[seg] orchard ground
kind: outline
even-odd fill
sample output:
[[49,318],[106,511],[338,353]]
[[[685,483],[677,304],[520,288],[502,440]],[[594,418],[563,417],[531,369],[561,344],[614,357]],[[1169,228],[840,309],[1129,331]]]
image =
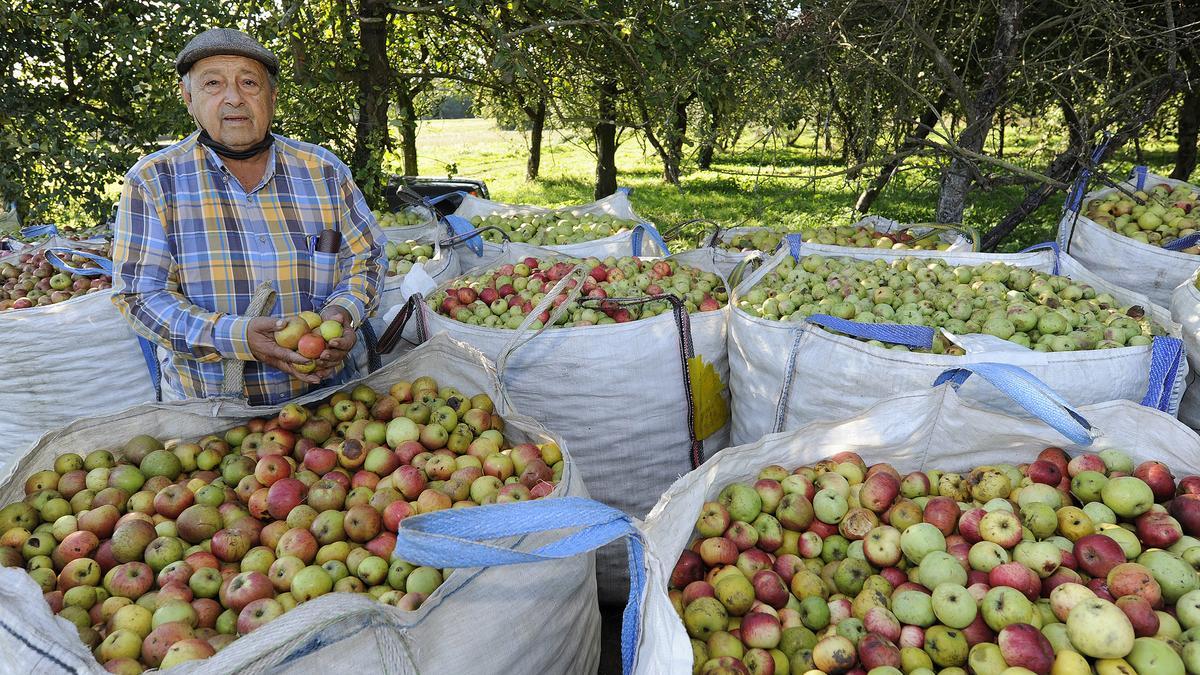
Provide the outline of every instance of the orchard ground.
[[[684,176],[678,188],[661,181],[662,166],[652,148],[632,132],[622,133],[617,158],[619,185],[634,188],[632,199],[635,211],[661,228],[690,219],[709,218],[725,226],[764,225],[789,231],[816,226],[849,224],[858,219],[853,211],[854,201],[876,169],[868,168],[866,177],[851,181],[844,175],[816,178],[843,169],[837,151],[815,150],[811,131],[790,148],[777,135],[765,135],[762,130],[747,130],[733,151],[716,151],[711,171],[695,171],[696,145],[685,148]],[[570,131],[546,130],[539,180],[526,182],[527,135],[519,131],[503,130],[487,119],[421,121],[418,134],[419,167],[423,176],[452,174],[486,180],[493,200],[553,207],[593,201],[594,157],[589,150],[590,135]],[[903,222],[931,222],[934,218],[938,193],[938,167],[924,159],[913,159],[877,199],[870,212]],[[1036,127],[1011,127],[1006,131],[1005,151],[1020,153],[1017,159],[1006,152],[1006,159],[1041,172],[1059,147],[1059,141]],[[1023,186],[1007,186],[972,193],[963,222],[984,232],[1002,218],[1023,197]],[[1060,192],[1029,219],[1001,247],[1007,252],[1052,239],[1064,199]],[[1174,157],[1166,144],[1143,144],[1144,159],[1154,173],[1169,174]],[[1135,163],[1132,144],[1105,165],[1112,176],[1125,178]],[[706,231],[706,225],[688,227],[681,238],[694,244]],[[388,159],[388,170],[400,174],[398,156]]]

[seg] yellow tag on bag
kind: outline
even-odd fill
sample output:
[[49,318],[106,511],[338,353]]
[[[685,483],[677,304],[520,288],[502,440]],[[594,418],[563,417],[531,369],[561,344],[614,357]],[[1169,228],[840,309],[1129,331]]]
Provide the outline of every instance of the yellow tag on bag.
[[688,371],[692,394],[695,433],[697,440],[704,440],[721,429],[729,421],[730,413],[728,404],[722,394],[726,388],[712,364],[707,363],[699,355],[688,359]]

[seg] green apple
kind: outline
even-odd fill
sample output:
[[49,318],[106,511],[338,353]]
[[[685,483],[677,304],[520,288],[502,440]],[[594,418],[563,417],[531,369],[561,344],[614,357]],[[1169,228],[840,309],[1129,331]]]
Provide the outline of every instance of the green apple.
[[943,584],[950,584],[964,586],[967,582],[967,572],[955,557],[943,551],[933,551],[923,557],[918,567],[918,581],[927,588],[934,589]]
[[935,623],[936,617],[932,604],[932,597],[928,594],[919,591],[906,590],[893,594],[891,611],[901,623],[923,627],[929,627]]
[[924,557],[932,551],[946,551],[946,542],[943,533],[935,526],[929,523],[917,523],[906,528],[901,535],[901,548],[904,554],[911,562],[919,564]]
[[979,541],[972,545],[968,554],[968,562],[973,570],[984,572],[990,572],[993,568],[1010,561],[1010,556],[1007,550],[995,543],[987,541]]
[[1164,550],[1152,549],[1140,555],[1136,561],[1148,569],[1161,587],[1163,600],[1168,604],[1174,604],[1184,595],[1198,587],[1197,574],[1193,568],[1179,557]]
[[1152,673],[1156,675],[1185,675],[1186,671],[1183,660],[1167,642],[1149,637],[1141,637],[1134,640],[1132,649],[1124,659],[1139,673]]
[[976,619],[978,609],[976,602],[967,590],[961,584],[953,583],[944,583],[935,587],[931,599],[934,614],[941,623],[952,628],[965,628]]
[[996,586],[988,590],[980,604],[980,611],[988,627],[997,632],[1006,626],[1017,623],[1030,623],[1035,609],[1032,603],[1017,589],[1005,586]]
[[1118,516],[1125,519],[1133,519],[1149,510],[1154,503],[1154,495],[1150,487],[1141,479],[1131,476],[1123,476],[1110,479],[1106,482],[1101,490],[1101,497],[1104,503]]
[[1084,655],[1096,658],[1123,658],[1132,650],[1135,636],[1132,625],[1127,617],[1115,604],[1100,598],[1087,598],[1079,602],[1071,609],[1066,622],[1068,638],[1077,651]]

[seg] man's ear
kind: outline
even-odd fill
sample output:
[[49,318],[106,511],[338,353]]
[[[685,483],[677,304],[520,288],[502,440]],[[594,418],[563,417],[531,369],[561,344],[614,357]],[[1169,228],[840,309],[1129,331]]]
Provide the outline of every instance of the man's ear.
[[190,112],[190,107],[192,100],[191,94],[184,81],[181,79],[179,83],[179,88],[180,94],[185,104],[189,109]]

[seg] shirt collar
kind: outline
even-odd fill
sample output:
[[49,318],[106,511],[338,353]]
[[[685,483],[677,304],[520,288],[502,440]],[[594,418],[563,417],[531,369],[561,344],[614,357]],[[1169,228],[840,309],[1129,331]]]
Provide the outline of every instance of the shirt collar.
[[[189,140],[194,143],[196,148],[202,151],[210,164],[210,168],[229,180],[237,180],[232,174],[221,157],[211,148],[202,145],[196,141],[200,131],[196,131]],[[274,177],[276,168],[276,150],[279,142],[275,142],[268,150],[268,162],[262,180],[251,190],[247,191],[247,194],[252,194],[262,189]],[[276,141],[280,140],[276,135]]]

